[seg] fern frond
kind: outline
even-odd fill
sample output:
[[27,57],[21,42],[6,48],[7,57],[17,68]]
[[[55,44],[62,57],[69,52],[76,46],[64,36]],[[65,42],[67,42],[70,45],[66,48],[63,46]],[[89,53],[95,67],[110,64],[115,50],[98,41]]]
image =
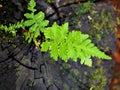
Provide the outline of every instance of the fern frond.
[[14,36],[16,36],[17,29],[22,28],[24,29],[23,22],[23,20],[20,21],[14,24],[9,24],[9,26],[5,25],[0,25],[0,30],[4,30],[6,33],[10,33]]
[[[27,19],[23,24],[23,26],[28,27],[30,27],[28,32],[27,33],[27,34],[25,33],[24,33],[26,40],[30,43],[32,40],[35,44],[37,41],[37,37],[40,36],[40,32],[43,32],[46,25],[47,26],[49,22],[48,20],[44,20],[45,18],[45,14],[41,11],[36,14],[35,13],[36,9],[34,9],[36,5],[36,4],[35,0],[30,0],[29,5],[28,3],[28,8],[27,9],[32,12],[30,13],[25,13],[24,15]],[[26,35],[29,34],[31,35],[28,36]]]
[[82,32],[77,31],[73,31],[68,33],[68,23],[66,23],[61,26],[57,25],[57,23],[53,23],[52,27],[45,28],[47,29],[44,32],[45,37],[46,41],[41,44],[41,51],[45,51],[49,50],[50,52],[51,57],[55,60],[59,59],[57,58],[59,57],[66,62],[71,58],[72,60],[76,62],[78,58],[79,59],[80,59],[81,64],[83,64],[84,62],[85,65],[92,66],[92,62],[91,57],[96,57],[104,59],[111,59],[110,57],[105,54],[105,53],[101,51],[93,44],[89,38],[89,35],[85,34],[80,33]]
[[27,9],[31,11],[32,11],[33,14],[36,10],[37,9],[34,9],[36,5],[36,4],[35,0],[30,0],[29,5],[28,3],[28,8]]

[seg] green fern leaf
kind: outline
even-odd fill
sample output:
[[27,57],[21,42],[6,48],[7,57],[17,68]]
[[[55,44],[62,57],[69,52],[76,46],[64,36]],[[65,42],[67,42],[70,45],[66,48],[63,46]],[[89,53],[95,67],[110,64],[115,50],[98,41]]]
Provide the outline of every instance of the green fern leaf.
[[[41,11],[36,14],[35,13],[36,9],[33,8],[36,6],[36,2],[34,0],[30,0],[28,7],[28,11],[29,10],[33,13],[25,13],[24,16],[29,20],[27,20],[23,23],[24,27],[30,27],[28,32],[32,34],[28,36],[25,35],[25,37],[27,37],[28,42],[34,41],[32,42],[36,43],[38,35],[39,36],[40,36],[40,32],[44,33],[42,32],[45,30],[45,26],[47,26],[49,22],[48,20],[44,20],[45,16],[45,14]],[[32,41],[31,39],[32,36]]]
[[25,13],[24,15],[27,19],[31,19],[35,16],[33,14],[29,13]]
[[30,0],[29,4],[28,5],[28,10],[32,11],[33,13],[37,10],[33,8],[37,5],[36,4],[35,0]]
[[79,63],[86,65],[90,67],[92,66],[92,61],[90,57],[88,58],[81,59],[81,62]]
[[24,26],[30,26],[34,24],[36,22],[33,20],[27,20],[24,22]]
[[41,28],[46,26],[50,23],[49,22],[48,20],[44,20],[42,21],[40,26],[43,26]]
[[40,11],[40,12],[35,15],[34,14],[34,19],[38,21],[39,19],[39,21],[43,21],[45,17],[45,14],[44,13]]
[[37,28],[37,26],[38,25],[35,24],[31,25],[31,26],[29,30],[31,32],[35,32]]
[[48,27],[44,32],[46,39],[49,39],[57,41],[58,39],[59,38],[57,34],[58,34],[58,26],[55,22],[52,26],[53,27]]
[[56,61],[58,60],[58,46],[55,42],[51,42],[50,45],[50,54],[52,58]]
[[33,38],[34,37],[30,37],[28,40],[28,43],[32,43],[31,42]]
[[53,59],[57,60],[58,58],[59,57],[66,62],[71,58],[72,60],[76,62],[79,58],[80,59],[81,64],[84,64],[88,66],[92,66],[92,62],[91,57],[96,57],[106,59],[112,59],[104,53],[99,50],[91,41],[89,38],[90,37],[86,34],[82,34],[81,32],[77,31],[73,31],[68,33],[68,23],[66,23],[61,26],[57,25],[57,23],[55,23],[51,26],[53,27],[49,27],[45,29],[44,33],[46,41],[47,42],[42,43],[41,46],[41,50],[44,51],[50,50],[50,54]]
[[69,58],[68,59],[67,50],[66,43],[62,43],[59,45],[58,54],[59,52],[59,57],[66,62],[67,62]]
[[43,42],[41,46],[42,47],[41,50],[42,51],[46,52],[49,48],[50,46],[50,42],[46,41],[47,42]]
[[74,59],[72,60],[76,62],[77,60],[77,55],[76,57],[77,53],[76,50],[72,44],[73,43],[70,44],[69,42],[67,48],[68,57],[72,59]]
[[[45,29],[45,28],[49,23],[49,21],[47,20],[43,20],[45,21],[41,21],[39,27],[41,32],[43,33]],[[37,23],[39,23],[38,21]]]
[[63,40],[64,42],[64,38],[65,39],[68,32],[68,23],[66,23],[61,26],[57,25],[56,21],[55,23],[53,23],[52,27],[45,28],[47,29],[44,31],[44,32],[46,39],[50,39],[56,41],[58,43],[62,42]]
[[37,38],[40,34],[40,33],[39,29],[35,29],[37,30],[34,32],[34,38]]

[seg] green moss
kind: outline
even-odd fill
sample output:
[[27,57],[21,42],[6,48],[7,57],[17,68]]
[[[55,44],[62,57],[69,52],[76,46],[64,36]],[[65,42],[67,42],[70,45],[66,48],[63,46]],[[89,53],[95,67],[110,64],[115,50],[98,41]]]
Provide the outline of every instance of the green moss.
[[94,5],[95,4],[89,1],[84,3],[78,8],[77,9],[77,13],[78,15],[87,13],[91,11],[91,9]]
[[94,42],[99,43],[97,42],[101,41],[103,36],[106,35],[107,36],[108,35],[115,30],[115,25],[113,24],[113,20],[112,16],[110,12],[105,12],[103,9],[100,14],[98,12],[97,14],[99,15],[95,15],[91,16],[93,15],[90,16],[92,20],[91,21],[92,25],[91,29],[89,33],[90,37],[93,41]]
[[63,62],[62,67],[61,65],[60,69],[63,70],[71,68],[71,65],[67,63]]
[[99,68],[95,69],[95,72],[94,70],[93,74],[90,75],[89,84],[90,87],[92,87],[92,90],[105,90],[105,86],[107,82],[106,76],[105,75],[105,71],[101,65],[100,64],[101,59],[100,61],[99,59],[97,63]]

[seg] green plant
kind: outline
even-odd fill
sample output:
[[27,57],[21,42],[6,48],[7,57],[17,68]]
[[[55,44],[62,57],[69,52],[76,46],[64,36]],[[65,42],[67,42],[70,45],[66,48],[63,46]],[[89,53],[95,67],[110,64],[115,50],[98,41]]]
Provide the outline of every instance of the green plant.
[[45,51],[50,50],[50,54],[51,56],[54,60],[58,60],[58,57],[62,58],[62,61],[63,59],[66,63],[69,59],[71,59],[76,62],[78,57],[81,61],[81,65],[82,64],[84,63],[85,65],[92,66],[91,56],[95,56],[99,58],[110,59],[110,57],[106,55],[102,52],[95,46],[93,45],[95,44],[91,43],[91,40],[87,38],[90,37],[86,34],[82,34],[81,32],[77,31],[68,32],[68,23],[66,23],[61,26],[60,26],[55,23],[50,27],[46,28],[45,32],[44,30],[45,40],[46,41],[41,44],[41,51]]
[[[41,47],[41,51],[45,51],[46,53],[49,49],[50,53],[50,56],[56,61],[60,58],[66,62],[70,59],[71,59],[76,62],[78,58],[79,60],[80,58],[80,63],[83,64],[90,66],[92,66],[92,62],[91,57],[93,57],[95,56],[99,58],[107,59],[111,59],[110,57],[105,54],[105,53],[101,51],[92,43],[87,34],[82,34],[81,32],[77,31],[68,32],[68,23],[66,23],[60,26],[56,23],[55,23],[50,27],[45,27],[47,26],[49,22],[48,20],[44,20],[45,16],[46,15],[42,12],[41,11],[36,14],[35,13],[36,9],[35,8],[36,4],[34,0],[30,0],[29,4],[27,9],[32,12],[28,13],[25,13],[24,15],[27,19],[27,20],[20,22],[22,23],[14,24],[13,23],[12,28],[16,34],[16,29],[21,28],[29,27],[29,30],[26,32],[24,32],[25,38],[28,42],[29,44],[32,40],[38,47]],[[38,36],[39,37],[42,35],[39,33],[43,33],[45,38],[45,41],[40,44],[40,40],[38,40]],[[11,30],[11,26],[3,26],[2,30],[4,30],[8,32],[12,32]],[[15,26],[18,25],[19,27]],[[13,34],[15,35],[14,32]]]
[[29,20],[25,20],[24,25],[26,27],[30,27],[29,30],[29,32],[25,32],[24,34],[27,41],[28,39],[29,44],[32,40],[36,45],[37,41],[38,36],[40,36],[40,32],[42,32],[42,34],[45,28],[45,26],[47,26],[49,22],[48,20],[44,20],[45,16],[46,15],[42,12],[38,12],[40,13],[35,14],[36,9],[34,9],[36,5],[35,1],[34,0],[30,0],[30,3],[28,5],[28,10],[32,12],[30,13],[25,13],[24,16]]
[[7,33],[9,33],[13,35],[13,36],[17,36],[16,35],[17,30],[15,29],[24,28],[23,24],[23,20],[20,22],[15,23],[17,24],[9,24],[9,26],[5,25],[0,25],[0,30],[3,30]]

